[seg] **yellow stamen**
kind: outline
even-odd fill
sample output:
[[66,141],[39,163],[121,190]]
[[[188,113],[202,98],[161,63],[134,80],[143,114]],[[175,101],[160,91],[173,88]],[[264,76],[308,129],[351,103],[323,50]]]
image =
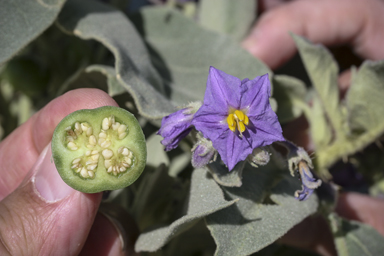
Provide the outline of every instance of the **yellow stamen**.
[[228,126],[231,131],[236,132],[236,127],[240,134],[240,137],[242,137],[242,134],[245,130],[245,125],[248,125],[249,123],[249,119],[247,115],[243,112],[240,110],[235,110],[234,113],[228,115],[227,120]]

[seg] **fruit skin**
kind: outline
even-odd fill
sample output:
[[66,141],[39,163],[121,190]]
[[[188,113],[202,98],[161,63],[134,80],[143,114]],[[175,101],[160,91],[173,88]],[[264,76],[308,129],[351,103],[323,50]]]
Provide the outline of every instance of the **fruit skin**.
[[[87,109],[79,110],[68,115],[59,123],[54,132],[52,140],[52,155],[56,168],[64,182],[76,190],[87,193],[95,193],[107,190],[114,190],[126,187],[133,183],[141,174],[145,167],[147,154],[145,138],[142,130],[136,118],[129,112],[121,108],[110,106],[106,106],[94,109]],[[76,158],[81,156],[86,150],[85,146],[75,151],[70,150],[67,146],[65,140],[65,129],[77,122],[88,122],[93,128],[93,134],[96,135],[101,131],[101,125],[104,118],[114,116],[116,120],[125,124],[128,126],[128,135],[122,140],[117,142],[118,145],[123,145],[133,152],[134,158],[132,166],[129,170],[116,176],[107,173],[101,157],[100,158],[94,179],[85,179],[76,174],[71,168],[71,162]]]

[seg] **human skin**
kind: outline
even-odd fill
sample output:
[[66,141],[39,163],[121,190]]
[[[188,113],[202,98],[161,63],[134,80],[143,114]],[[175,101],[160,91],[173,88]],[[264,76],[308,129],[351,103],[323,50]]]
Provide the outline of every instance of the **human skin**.
[[[295,44],[288,32],[292,32],[305,37],[311,41],[329,46],[338,45],[349,45],[355,53],[364,59],[377,60],[384,59],[384,50],[382,46],[384,41],[384,15],[384,2],[380,0],[298,0],[294,1],[272,0],[264,0],[259,2],[263,13],[249,35],[242,43],[243,47],[256,57],[262,60],[273,69],[278,68],[293,56],[296,52]],[[332,240],[332,236],[325,220],[319,217],[310,217],[290,231],[282,238],[281,242],[306,249],[313,250],[323,255],[336,255],[336,251]],[[384,201],[357,193],[342,193],[339,197],[335,211],[342,217],[363,222],[373,227],[384,236],[384,220],[381,215],[384,210]],[[295,133],[300,135],[295,137],[295,142],[304,147],[310,143],[310,139],[304,136],[306,127],[301,121],[287,126],[295,130]],[[348,88],[350,81],[350,75],[348,71],[339,76],[339,88],[343,91]],[[290,130],[285,130],[283,134],[291,134]],[[301,126],[302,132],[297,131]]]
[[[96,89],[78,89],[67,93],[53,100],[3,140],[0,145],[0,255],[78,255],[81,250],[81,255],[89,255],[88,251],[103,252],[103,255],[126,255],[127,251],[122,250],[123,246],[117,229],[105,216],[97,212],[101,201],[102,193],[88,194],[74,190],[65,184],[59,176],[51,159],[50,141],[55,128],[62,118],[78,109],[95,108],[108,105],[117,106],[116,102],[104,92]],[[87,237],[91,229],[99,234]],[[104,243],[95,241],[100,241],[100,236],[105,236]]]

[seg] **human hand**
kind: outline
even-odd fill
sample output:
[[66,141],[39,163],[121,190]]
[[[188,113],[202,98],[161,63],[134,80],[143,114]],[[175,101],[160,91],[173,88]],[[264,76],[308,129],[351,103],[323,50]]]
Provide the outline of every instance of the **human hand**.
[[243,45],[250,53],[264,61],[269,66],[274,69],[280,66],[296,53],[296,47],[293,40],[288,33],[291,32],[305,37],[315,43],[320,43],[329,46],[347,44],[351,45],[355,52],[362,57],[367,59],[378,60],[384,58],[384,49],[381,44],[384,40],[384,35],[382,32],[384,28],[384,2],[380,0],[315,0],[311,1],[307,0],[286,1],[280,0],[263,0],[263,6],[265,11],[260,17],[249,36],[244,40]]
[[7,137],[0,144],[0,207],[0,255],[79,255],[124,255],[130,251],[129,249],[124,251],[119,232],[106,216],[97,212],[103,193],[89,194],[82,193],[73,189],[64,183],[60,177],[51,158],[50,142],[55,127],[66,115],[79,109],[94,108],[108,105],[117,106],[116,102],[104,92],[94,89],[79,89],[67,93],[53,100]]

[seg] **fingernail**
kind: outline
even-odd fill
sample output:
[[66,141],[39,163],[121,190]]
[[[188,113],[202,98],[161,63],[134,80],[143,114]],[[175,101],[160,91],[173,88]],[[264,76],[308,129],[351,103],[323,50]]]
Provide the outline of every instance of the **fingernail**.
[[64,182],[61,178],[57,171],[54,163],[52,159],[51,160],[52,155],[51,150],[51,145],[50,142],[42,152],[37,161],[34,172],[35,174],[32,180],[35,186],[36,192],[40,197],[44,199],[48,202],[55,202],[60,200],[66,197],[75,191]]

